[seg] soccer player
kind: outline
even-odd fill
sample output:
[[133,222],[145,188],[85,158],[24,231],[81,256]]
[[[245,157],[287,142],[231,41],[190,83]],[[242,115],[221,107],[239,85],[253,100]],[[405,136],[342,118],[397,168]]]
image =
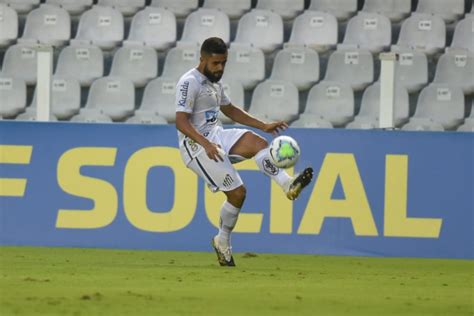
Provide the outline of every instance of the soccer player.
[[239,213],[246,197],[246,189],[233,163],[254,157],[259,168],[263,173],[269,176],[281,186],[290,200],[296,199],[303,188],[307,186],[311,181],[313,174],[312,168],[307,168],[301,173],[294,177],[289,176],[284,170],[275,166],[269,156],[268,142],[263,138],[250,130],[238,128],[223,129],[218,119],[219,110],[234,121],[276,135],[288,127],[287,123],[282,121],[274,122],[264,122],[252,116],[245,111],[233,105],[224,91],[220,80],[223,74],[228,55],[226,43],[221,39],[216,37],[210,37],[203,42],[200,53],[200,62],[197,68],[191,69],[182,76],[177,84],[176,99],[176,126],[178,130],[179,143],[181,155],[186,166],[203,178],[208,186],[213,192],[222,191],[227,198],[222,207],[220,214],[220,226],[218,234],[211,241],[221,266],[235,266],[230,240],[230,235],[237,221]]

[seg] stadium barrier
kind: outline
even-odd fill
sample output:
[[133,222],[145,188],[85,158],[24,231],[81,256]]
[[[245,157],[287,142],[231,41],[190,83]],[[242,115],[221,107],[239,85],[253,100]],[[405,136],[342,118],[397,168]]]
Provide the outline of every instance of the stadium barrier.
[[[248,189],[247,198],[233,236],[233,243],[235,251],[413,257],[474,258],[473,230],[474,198],[474,134],[449,132],[439,133],[421,132],[291,129],[284,133],[297,139],[302,149],[302,155],[296,169],[311,165],[319,175],[296,202],[288,201],[279,187],[259,172],[252,159],[236,165]],[[211,238],[215,233],[224,194],[212,194],[200,179],[183,165],[177,147],[177,138],[174,126],[106,124],[78,124],[2,121],[0,128],[0,245],[131,248],[171,250],[209,251]]]

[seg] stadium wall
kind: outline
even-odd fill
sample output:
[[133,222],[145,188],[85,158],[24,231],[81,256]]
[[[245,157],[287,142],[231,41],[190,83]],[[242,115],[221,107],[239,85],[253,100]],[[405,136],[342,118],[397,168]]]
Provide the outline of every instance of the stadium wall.
[[[304,129],[289,129],[286,134],[297,139],[302,149],[302,155],[296,169],[311,165],[319,174],[316,181],[293,203],[286,199],[280,188],[259,172],[253,160],[237,164],[249,192],[233,238],[235,251],[415,257],[474,258],[473,224],[474,202],[473,178],[474,134],[454,132],[433,133]],[[215,234],[223,193],[212,194],[198,178],[182,164],[177,147],[176,129],[172,126],[14,122],[2,121],[0,128],[0,245],[133,248],[171,250],[210,251],[210,238]]]

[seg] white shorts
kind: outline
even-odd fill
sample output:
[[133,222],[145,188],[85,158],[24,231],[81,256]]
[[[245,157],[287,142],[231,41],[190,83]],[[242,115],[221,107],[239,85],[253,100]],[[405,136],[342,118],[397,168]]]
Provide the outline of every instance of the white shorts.
[[209,158],[203,148],[198,144],[188,138],[184,139],[183,144],[184,150],[181,151],[184,161],[190,161],[186,166],[204,179],[210,190],[214,192],[221,191],[231,191],[243,185],[242,179],[232,164],[236,161],[235,157],[229,157],[229,152],[235,143],[246,133],[252,131],[245,129],[227,129],[217,126],[205,137],[210,141],[220,146],[226,154],[222,157],[224,161],[215,161]]

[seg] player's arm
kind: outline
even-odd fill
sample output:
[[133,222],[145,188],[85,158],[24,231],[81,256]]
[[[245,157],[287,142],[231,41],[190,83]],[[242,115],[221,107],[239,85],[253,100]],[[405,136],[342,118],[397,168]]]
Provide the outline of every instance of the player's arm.
[[288,128],[288,124],[284,121],[280,121],[268,123],[264,122],[253,116],[247,112],[237,107],[230,103],[231,104],[226,105],[222,105],[220,108],[223,113],[228,117],[234,121],[241,124],[259,129],[265,132],[276,134],[285,129]]

